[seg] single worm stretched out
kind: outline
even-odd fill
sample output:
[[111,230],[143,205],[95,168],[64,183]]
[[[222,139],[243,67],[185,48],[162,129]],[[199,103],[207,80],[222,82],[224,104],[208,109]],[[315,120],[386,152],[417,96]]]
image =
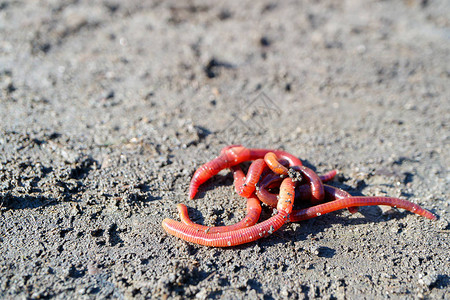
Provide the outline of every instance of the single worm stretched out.
[[[407,200],[389,197],[363,197],[352,196],[347,192],[342,190],[328,185],[324,185],[325,195],[325,200],[329,202],[304,209],[296,210],[292,211],[290,219],[291,222],[296,222],[312,218],[331,212],[346,208],[352,213],[356,213],[359,206],[365,206],[386,205],[404,209],[432,220],[436,219],[435,215],[419,206]],[[275,180],[270,177],[267,181],[263,180],[257,194],[258,198],[264,203],[271,206],[276,203],[276,195],[269,193],[265,187],[266,186],[272,184]],[[301,201],[308,200],[311,196],[310,185],[302,185],[296,188],[296,197],[300,198]]]
[[406,200],[388,197],[349,197],[314,206],[309,208],[293,211],[290,218],[291,222],[296,222],[309,219],[348,207],[365,206],[386,205],[398,208],[402,208],[432,220],[436,220],[436,216],[430,212],[422,208],[418,205]]
[[[336,200],[341,199],[352,197],[349,193],[341,189],[328,185],[324,185],[325,197],[324,201],[328,202]],[[306,185],[301,185],[303,186],[298,186],[296,190],[296,196],[299,195],[300,199],[305,200],[310,200],[311,196],[311,190],[310,186]],[[352,207],[346,207],[350,213],[354,214],[354,213],[358,212],[359,208],[356,206]],[[293,213],[299,211],[297,210],[293,210]]]
[[267,220],[250,227],[223,233],[206,233],[182,223],[169,219],[163,220],[162,225],[165,230],[170,234],[190,242],[213,247],[228,247],[242,244],[257,240],[271,234],[277,230],[287,221],[292,210],[294,199],[294,187],[295,185],[291,178],[285,178],[281,184],[280,189],[280,199],[277,206],[278,213]]

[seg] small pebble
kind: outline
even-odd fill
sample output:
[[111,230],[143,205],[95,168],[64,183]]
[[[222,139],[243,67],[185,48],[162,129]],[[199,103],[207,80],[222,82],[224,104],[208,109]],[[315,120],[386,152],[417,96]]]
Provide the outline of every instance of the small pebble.
[[422,274],[419,274],[419,278],[418,283],[423,286],[425,286],[429,288],[433,286],[437,281],[438,279],[438,275],[434,272],[426,275]]

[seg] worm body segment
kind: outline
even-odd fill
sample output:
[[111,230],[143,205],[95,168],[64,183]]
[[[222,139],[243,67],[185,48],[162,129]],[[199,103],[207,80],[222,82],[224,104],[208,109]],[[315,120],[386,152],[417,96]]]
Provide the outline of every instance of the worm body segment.
[[198,190],[199,186],[218,173],[222,170],[239,164],[246,161],[250,161],[262,158],[269,152],[275,153],[279,158],[287,160],[290,166],[302,166],[301,160],[287,152],[280,150],[275,150],[251,148],[246,148],[240,145],[233,145],[223,148],[219,156],[209,162],[206,163],[196,170],[191,180],[189,188],[189,197],[193,200]]
[[188,215],[187,208],[184,204],[178,204],[177,207],[181,221],[186,225],[198,230],[211,234],[216,233],[220,233],[237,230],[238,229],[249,227],[257,223],[259,219],[261,212],[261,206],[259,201],[255,196],[247,198],[247,213],[246,217],[236,224],[224,226],[206,226],[194,223],[190,219]]
[[165,219],[162,223],[163,228],[170,234],[187,241],[190,242],[212,247],[227,247],[234,246],[254,241],[271,234],[277,230],[287,221],[292,210],[294,199],[294,182],[289,178],[285,178],[280,187],[280,199],[277,206],[278,213],[267,220],[250,227],[222,233],[207,233],[171,219]]
[[365,206],[386,205],[398,208],[402,208],[432,220],[436,220],[436,216],[418,205],[406,200],[388,197],[348,197],[350,198],[345,198],[318,205],[308,208],[295,211],[291,214],[291,221],[296,222],[309,219],[348,207]]

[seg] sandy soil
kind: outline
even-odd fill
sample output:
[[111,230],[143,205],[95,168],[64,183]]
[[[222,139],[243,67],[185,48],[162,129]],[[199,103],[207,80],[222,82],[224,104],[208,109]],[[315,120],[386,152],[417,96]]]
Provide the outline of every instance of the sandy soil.
[[[226,299],[343,298],[450,299],[450,195],[448,188],[450,181],[450,5],[448,1],[265,1],[190,2],[111,1],[35,1],[5,0],[0,2],[0,298],[215,298]],[[272,236],[247,245],[226,249],[216,249],[190,244],[166,234],[160,224],[165,217],[177,218],[176,203],[185,203],[196,222],[213,225],[234,223],[245,215],[245,201],[234,193],[229,172],[220,173],[201,188],[198,199],[188,200],[187,191],[190,178],[197,167],[216,156],[222,147],[231,143],[283,149],[295,154],[320,174],[336,167],[341,173],[332,184],[356,195],[386,195],[408,199],[439,215],[434,222],[401,210],[382,207],[364,207],[354,216],[345,210],[296,224],[287,224]],[[262,219],[270,216],[271,210],[264,206]]]

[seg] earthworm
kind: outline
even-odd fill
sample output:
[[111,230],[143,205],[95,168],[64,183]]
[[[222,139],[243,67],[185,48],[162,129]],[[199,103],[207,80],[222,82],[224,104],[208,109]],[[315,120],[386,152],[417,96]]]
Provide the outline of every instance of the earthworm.
[[[234,170],[237,166],[230,167],[232,168],[236,192],[240,195],[244,197],[248,197],[255,192],[257,182],[268,173],[270,172],[270,168],[266,163],[266,159],[255,159],[251,164],[249,168],[246,177],[240,168]],[[288,165],[288,161],[280,158],[279,162],[277,159],[277,164],[281,165],[281,167],[285,168],[284,164]],[[272,152],[266,153],[266,156],[271,154],[275,157],[277,156]]]
[[324,174],[319,176],[322,182],[327,182],[333,180],[337,173],[337,170],[332,170]]
[[[301,174],[305,175],[309,181],[311,185],[312,202],[315,204],[319,203],[323,200],[324,196],[324,192],[322,182],[321,180],[315,172],[308,168],[300,165],[301,166],[290,166],[291,171],[292,170],[301,172]],[[275,153],[269,152],[264,156],[264,160],[271,170],[275,173],[280,175],[285,176],[289,174],[289,170],[285,167],[279,163],[278,158]]]
[[[257,197],[264,203],[272,207],[276,206],[278,199],[276,194],[271,193],[266,189],[275,183],[279,182],[281,178],[274,174],[269,174],[259,183],[258,188],[256,192]],[[347,198],[352,196],[350,194],[340,189],[327,185],[323,185],[325,194],[325,201],[329,201],[333,200]],[[300,199],[303,201],[311,201],[311,187],[308,185],[301,185],[296,188],[296,198]],[[358,207],[348,207],[348,209],[352,214],[358,212]],[[327,173],[326,175],[333,172],[333,171]]]
[[288,161],[290,166],[301,166],[302,164],[298,158],[284,151],[280,150],[259,149],[247,148],[240,145],[231,145],[233,146],[228,146],[222,149],[220,155],[214,159],[206,163],[197,169],[191,180],[189,188],[189,196],[192,200],[198,191],[198,187],[202,184],[225,168],[229,168],[246,161],[255,160],[259,158],[263,158],[268,152],[274,152],[279,157]]
[[[251,226],[257,223],[261,213],[261,206],[259,201],[253,193],[250,197],[247,197],[247,215],[244,219],[237,223],[232,225],[224,226],[216,226],[210,227],[194,223],[190,219],[188,214],[187,207],[183,204],[178,204],[177,207],[181,221],[185,224],[193,228],[204,231],[206,233],[215,233],[226,232],[235,230]],[[239,193],[245,180],[245,176],[241,169],[239,165],[231,167],[233,174],[235,186],[236,191]]]
[[340,199],[300,210],[293,211],[290,217],[290,222],[296,222],[309,219],[348,207],[365,206],[386,205],[398,208],[402,208],[432,220],[436,220],[436,216],[430,212],[422,208],[418,205],[406,200],[388,197],[361,197],[351,197]]
[[296,171],[300,171],[306,177],[310,184],[311,188],[311,202],[314,204],[321,203],[324,198],[324,191],[322,182],[320,178],[314,171],[309,168],[305,166],[295,166],[290,168]]
[[247,214],[245,218],[236,224],[224,226],[213,226],[211,227],[198,224],[191,221],[189,217],[186,205],[182,204],[178,204],[177,207],[181,221],[186,225],[209,234],[225,232],[232,231],[239,229],[248,227],[256,224],[259,219],[261,212],[261,208],[260,201],[253,195],[247,199]]
[[[325,198],[324,200],[328,202],[333,201],[338,199],[342,199],[352,197],[349,193],[341,189],[328,185],[322,185],[324,186]],[[306,185],[301,185],[303,186],[298,186],[296,189],[296,195],[299,195],[301,200],[310,200],[311,194],[311,190],[310,186]],[[347,207],[348,211],[353,214],[357,212],[359,210],[358,206],[350,206],[352,207]],[[293,213],[297,211],[298,210],[293,210]]]
[[259,149],[258,149],[254,149],[250,149],[251,153],[250,160],[254,160],[258,158],[264,158],[265,155],[269,152],[273,152],[279,159],[283,159],[287,161],[289,164],[289,166],[299,166],[303,165],[301,161],[301,160],[289,153],[282,150]]
[[259,199],[260,200],[267,205],[275,208],[278,202],[278,195],[269,192],[267,189],[268,188],[275,183],[278,183],[282,181],[282,178],[277,175],[272,173],[266,176],[258,183],[258,187],[256,189],[256,195]]
[[238,245],[254,241],[271,234],[277,230],[287,221],[292,210],[294,199],[294,187],[295,185],[291,178],[285,178],[280,187],[280,199],[278,202],[277,209],[278,213],[267,220],[249,227],[223,233],[211,233],[209,234],[191,227],[185,224],[169,219],[164,219],[162,223],[163,228],[170,234],[190,242],[213,247],[226,247]]
[[245,197],[249,197],[255,190],[256,183],[260,180],[261,175],[268,167],[263,159],[257,159],[252,162],[249,168],[246,176],[244,177],[244,173],[240,170],[233,170],[235,186],[236,192],[241,196]]
[[[183,204],[178,204],[177,207],[181,221],[185,224],[199,230],[205,231],[207,233],[214,233],[230,231],[250,226],[254,224],[258,221],[261,211],[261,207],[258,199],[254,195],[250,198],[252,192],[248,192],[253,185],[253,191],[256,184],[264,170],[268,169],[263,159],[257,159],[251,164],[246,177],[239,165],[229,167],[233,171],[234,183],[236,192],[242,196],[248,198],[247,203],[247,216],[242,221],[232,225],[226,226],[220,226],[210,227],[194,223],[190,219],[188,214],[187,207]],[[221,152],[223,153],[233,146],[223,148]],[[276,208],[276,202],[274,206]]]
[[218,173],[222,170],[238,164],[243,162],[249,160],[250,155],[250,151],[246,148],[241,146],[236,146],[234,147],[226,147],[222,150],[220,155],[214,159],[204,164],[196,170],[191,180],[189,188],[189,196],[192,200],[194,198],[199,186],[210,178]]
[[274,173],[279,175],[286,176],[288,175],[288,169],[278,161],[278,158],[275,153],[271,152],[269,152],[264,156],[264,160],[267,165]]

